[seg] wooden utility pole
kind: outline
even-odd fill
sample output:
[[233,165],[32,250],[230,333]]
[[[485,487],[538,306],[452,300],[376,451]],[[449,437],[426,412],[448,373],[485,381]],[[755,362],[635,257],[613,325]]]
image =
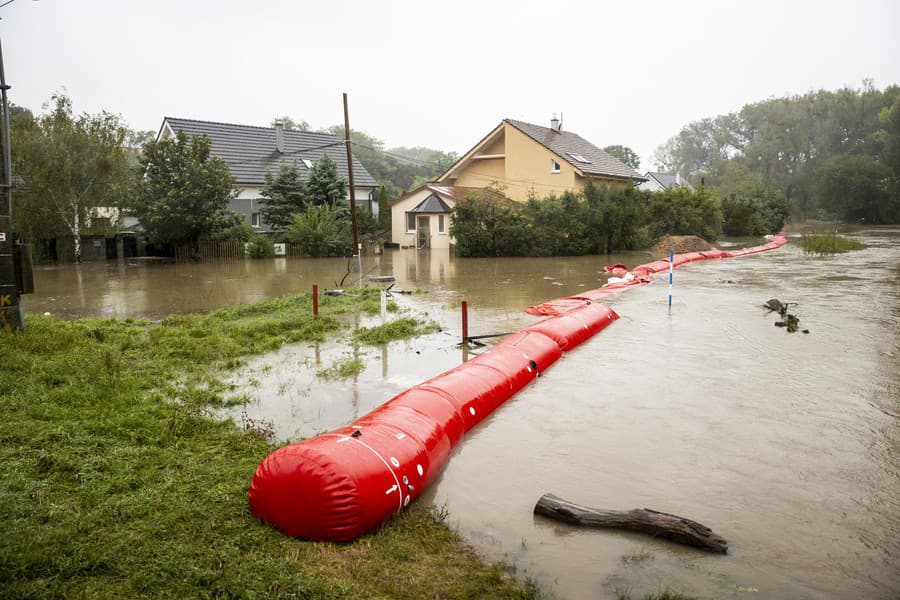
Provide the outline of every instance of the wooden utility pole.
[[348,169],[349,187],[350,205],[354,255],[360,253],[356,213],[355,191],[353,171],[352,156],[347,93],[343,93],[344,124],[345,126],[345,142],[347,157]]
[[2,48],[0,48],[0,120],[0,139],[2,167],[0,171],[0,188],[2,195],[0,202],[0,328],[7,330],[25,330],[24,317],[21,309],[14,243],[12,232],[12,181],[8,102],[7,93],[9,87],[6,83],[2,55]]

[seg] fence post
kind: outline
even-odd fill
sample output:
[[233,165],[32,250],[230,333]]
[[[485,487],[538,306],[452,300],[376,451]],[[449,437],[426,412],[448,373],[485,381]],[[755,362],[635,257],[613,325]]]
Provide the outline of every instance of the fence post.
[[318,286],[314,284],[312,293],[313,307],[313,313],[314,317],[318,317],[319,312],[318,309]]
[[463,300],[461,303],[462,319],[462,343],[465,344],[468,342],[468,320],[467,307],[468,309],[467,301]]

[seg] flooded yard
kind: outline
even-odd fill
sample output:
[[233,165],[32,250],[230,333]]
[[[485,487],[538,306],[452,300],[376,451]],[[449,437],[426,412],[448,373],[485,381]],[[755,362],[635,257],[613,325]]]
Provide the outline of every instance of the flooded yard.
[[[422,499],[446,508],[451,523],[489,559],[509,561],[551,595],[561,598],[612,598],[627,590],[634,598],[669,588],[700,598],[898,598],[900,580],[900,229],[860,232],[867,250],[826,258],[805,255],[794,242],[777,251],[729,260],[695,263],[675,270],[673,308],[668,312],[666,277],[607,300],[622,317],[601,333],[562,357],[540,378],[492,414],[459,444],[442,474]],[[249,361],[234,377],[249,401],[233,413],[271,422],[280,439],[299,439],[348,423],[407,388],[461,363],[459,301],[468,301],[470,335],[511,332],[539,319],[523,313],[526,306],[601,286],[603,265],[621,262],[631,267],[656,257],[642,254],[544,259],[456,259],[445,252],[404,250],[364,259],[363,275],[393,275],[398,288],[423,292],[394,297],[401,308],[436,319],[445,331],[381,348],[348,346],[340,341],[290,347]],[[23,298],[26,310],[64,316],[136,316],[156,320],[174,312],[205,311],[224,305],[337,286],[346,269],[346,260],[280,260],[178,265],[112,263],[38,268],[35,295]],[[647,507],[688,517],[709,526],[731,543],[728,556],[713,555],[631,533],[576,529],[531,514],[536,500],[547,491],[587,506],[614,509]],[[792,311],[809,334],[785,332],[761,306],[770,297],[799,303]],[[349,357],[362,359],[366,368],[353,379],[324,380],[315,373]]]

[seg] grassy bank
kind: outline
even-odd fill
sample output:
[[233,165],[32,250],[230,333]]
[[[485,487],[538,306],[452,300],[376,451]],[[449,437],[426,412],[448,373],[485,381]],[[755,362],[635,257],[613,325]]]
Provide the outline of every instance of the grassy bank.
[[246,490],[257,463],[274,448],[252,430],[210,419],[210,407],[223,404],[229,392],[217,380],[221,370],[236,367],[245,357],[290,342],[325,339],[342,331],[341,315],[380,310],[376,290],[353,297],[322,298],[320,319],[312,319],[309,295],[288,297],[252,306],[233,307],[205,315],[174,316],[158,324],[137,320],[91,319],[68,321],[29,315],[25,333],[2,334],[6,352],[0,374],[0,598],[54,597],[405,598],[534,597],[534,587],[512,579],[501,565],[487,565],[466,548],[432,508],[417,503],[381,529],[352,543],[340,545],[292,540],[254,519],[247,508]]

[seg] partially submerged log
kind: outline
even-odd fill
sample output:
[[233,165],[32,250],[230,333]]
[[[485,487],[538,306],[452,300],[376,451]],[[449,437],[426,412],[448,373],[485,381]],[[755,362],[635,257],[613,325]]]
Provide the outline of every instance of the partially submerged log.
[[619,528],[647,534],[717,553],[727,554],[728,546],[727,541],[700,523],[675,515],[645,508],[626,511],[616,511],[586,507],[578,505],[548,493],[542,496],[535,505],[534,513],[574,525],[602,528]]

